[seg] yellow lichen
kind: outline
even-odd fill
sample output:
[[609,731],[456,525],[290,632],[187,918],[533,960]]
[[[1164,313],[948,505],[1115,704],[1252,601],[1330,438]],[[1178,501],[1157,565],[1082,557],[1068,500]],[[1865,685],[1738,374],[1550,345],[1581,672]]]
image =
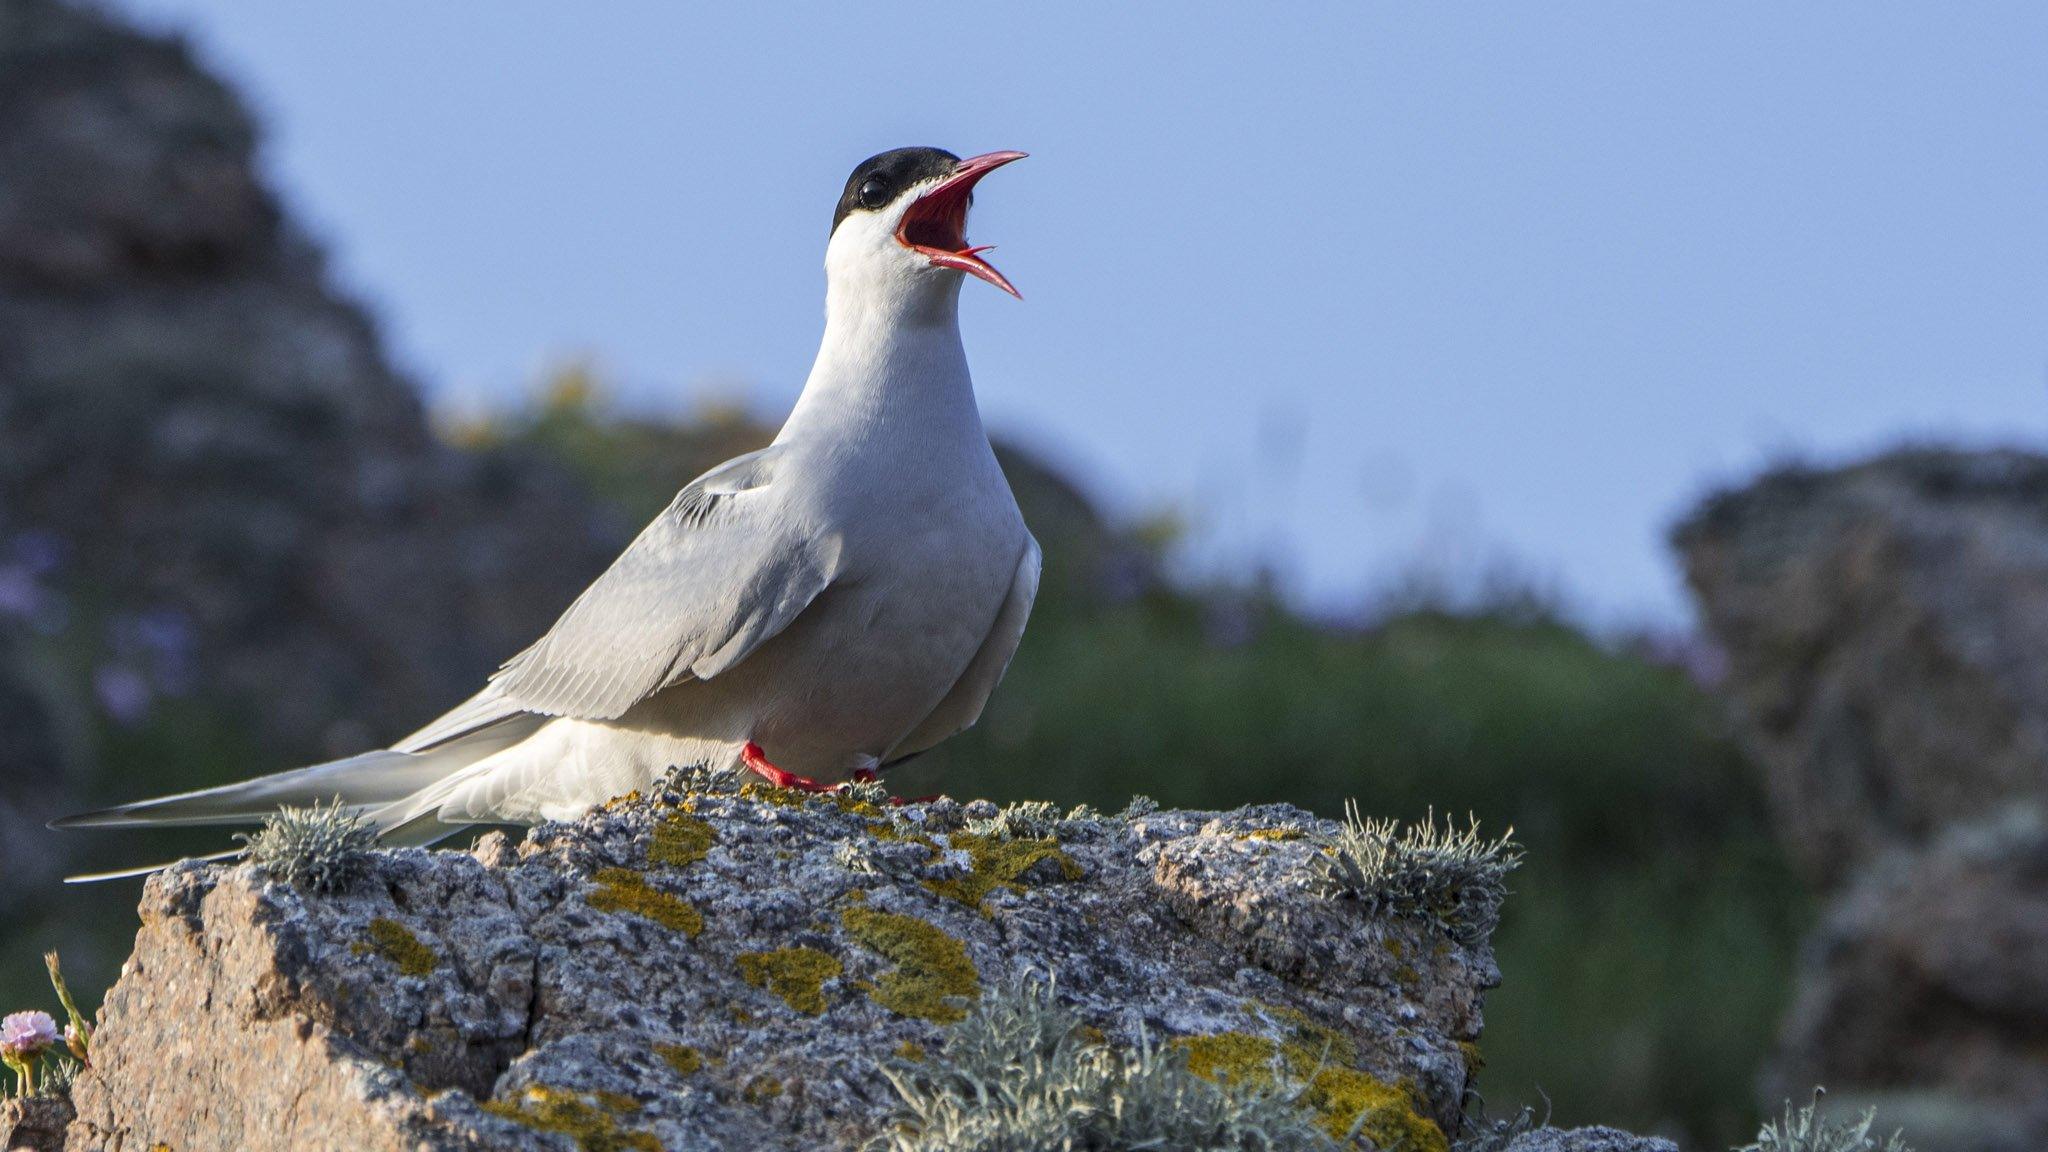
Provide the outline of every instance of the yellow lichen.
[[1051,838],[1029,838],[1007,839],[961,832],[950,836],[951,847],[966,851],[969,857],[969,871],[960,875],[924,881],[926,888],[977,909],[988,893],[999,886],[1022,892],[1025,888],[1019,879],[1035,865],[1047,860],[1054,861],[1063,880],[1079,880],[1083,874],[1079,865]]
[[896,1056],[900,1059],[913,1062],[924,1062],[927,1058],[926,1050],[915,1041],[905,1040],[898,1045],[895,1051]]
[[784,1089],[780,1081],[770,1076],[759,1076],[749,1081],[742,1089],[742,1098],[751,1104],[762,1105],[782,1095]]
[[1475,1041],[1459,1041],[1458,1046],[1468,1080],[1477,1075],[1484,1067],[1486,1062],[1480,1047]]
[[835,956],[813,948],[798,946],[767,952],[752,952],[739,954],[737,961],[742,977],[753,987],[766,989],[781,997],[792,1009],[807,1015],[819,1015],[827,1008],[821,985],[826,980],[838,977],[843,971],[843,965]]
[[1436,1123],[1421,1113],[1409,1086],[1390,1084],[1345,1063],[1331,1044],[1316,1048],[1300,1040],[1286,1043],[1240,1031],[1182,1038],[1174,1043],[1187,1053],[1189,1071],[1203,1078],[1260,1087],[1271,1087],[1282,1072],[1301,1086],[1300,1104],[1314,1113],[1321,1127],[1334,1138],[1343,1139],[1354,1132],[1369,1139],[1375,1147],[1408,1149],[1414,1152],[1449,1152],[1449,1143]]
[[704,859],[716,841],[715,832],[709,823],[699,818],[678,813],[664,818],[653,830],[648,855],[649,863],[680,868]]
[[586,898],[590,907],[599,911],[635,914],[693,938],[703,930],[704,922],[701,913],[688,903],[669,893],[652,887],[641,874],[622,868],[606,868],[597,872],[593,878],[598,888]]
[[378,916],[367,925],[369,940],[352,945],[351,950],[356,956],[374,954],[396,965],[402,975],[420,977],[430,975],[440,966],[440,960],[432,949],[398,921]]
[[601,1101],[615,1096],[631,1107],[608,1110],[586,1101],[574,1093],[541,1085],[528,1086],[519,1099],[487,1102],[483,1106],[486,1111],[538,1131],[566,1135],[586,1152],[662,1152],[662,1146],[652,1133],[622,1129],[613,1111],[638,1111],[639,1102],[611,1093],[598,1094]]
[[1305,834],[1299,829],[1286,827],[1273,827],[1256,829],[1246,834],[1246,839],[1274,842],[1285,842],[1303,839]]
[[878,1004],[901,1015],[951,1024],[965,1018],[966,1009],[959,1001],[978,999],[981,989],[977,968],[961,942],[925,920],[859,905],[843,910],[840,923],[863,945],[896,965],[865,990]]
[[655,1046],[653,1050],[657,1056],[661,1057],[678,1076],[690,1076],[702,1069],[705,1063],[705,1058],[699,1050],[692,1046],[677,1044],[664,1044]]

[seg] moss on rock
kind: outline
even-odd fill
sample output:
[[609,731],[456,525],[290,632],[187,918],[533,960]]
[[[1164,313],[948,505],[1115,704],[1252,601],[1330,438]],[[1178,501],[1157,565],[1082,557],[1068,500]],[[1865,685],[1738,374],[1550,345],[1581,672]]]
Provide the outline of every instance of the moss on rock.
[[807,1015],[820,1015],[827,1007],[822,988],[823,981],[837,977],[844,971],[841,961],[828,953],[808,947],[798,946],[767,952],[741,953],[736,960],[742,976],[750,986],[766,989],[781,997],[792,1009]]
[[950,836],[951,846],[969,854],[969,870],[961,875],[923,881],[932,892],[978,909],[983,899],[998,886],[1023,891],[1022,877],[1041,862],[1052,861],[1063,880],[1072,881],[1082,878],[1082,869],[1059,845],[1055,838],[1010,838],[962,832]]
[[624,868],[607,868],[599,871],[592,877],[598,887],[587,898],[587,903],[595,910],[637,915],[693,938],[703,930],[704,922],[701,913],[693,906],[672,894],[650,886],[643,875]]
[[542,1085],[531,1085],[517,1099],[486,1102],[484,1110],[535,1130],[567,1136],[584,1152],[663,1152],[661,1143],[652,1133],[623,1129],[615,1113],[639,1111],[639,1102],[613,1093],[602,1093],[599,1105],[588,1102],[575,1093]]
[[1181,1038],[1175,1043],[1187,1053],[1189,1071],[1206,1079],[1255,1087],[1273,1087],[1283,1074],[1301,1084],[1300,1104],[1314,1113],[1321,1127],[1336,1140],[1359,1134],[1380,1148],[1399,1148],[1413,1152],[1449,1152],[1449,1143],[1439,1126],[1420,1112],[1412,1090],[1404,1084],[1390,1084],[1348,1064],[1356,1052],[1348,1040],[1331,1041],[1320,1033],[1337,1034],[1317,1026],[1317,1033],[1284,1042],[1240,1031]]
[[704,1067],[706,1061],[700,1050],[692,1046],[680,1044],[662,1044],[654,1047],[653,1051],[679,1076],[687,1077],[693,1075]]
[[648,852],[649,863],[679,868],[703,860],[717,839],[712,826],[701,818],[681,813],[673,813],[662,820],[654,827]]
[[951,1024],[965,1018],[968,1009],[958,1001],[977,999],[982,991],[978,972],[963,943],[929,922],[913,916],[884,912],[861,903],[843,910],[840,923],[860,943],[896,965],[867,989],[869,996],[884,1007],[900,1015]]
[[420,977],[430,975],[439,968],[441,961],[435,952],[402,924],[390,918],[379,917],[370,921],[367,928],[370,940],[352,945],[351,951],[357,955],[375,954],[395,964],[402,975]]

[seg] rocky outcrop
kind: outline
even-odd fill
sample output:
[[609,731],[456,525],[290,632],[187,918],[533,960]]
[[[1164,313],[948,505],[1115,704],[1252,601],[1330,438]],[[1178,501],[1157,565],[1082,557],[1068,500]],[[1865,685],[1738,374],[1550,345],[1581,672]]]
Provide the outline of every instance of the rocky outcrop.
[[103,1008],[92,1068],[78,1081],[71,1150],[99,1150],[531,1148],[800,1149],[858,1146],[893,1122],[896,1099],[882,1067],[944,1059],[950,1029],[989,992],[1040,979],[1107,1044],[1179,1046],[1195,1071],[1223,1079],[1298,1074],[1320,1122],[1422,1152],[1447,1148],[1478,1061],[1482,993],[1499,979],[1484,939],[1461,940],[1427,917],[1367,912],[1367,903],[1326,893],[1323,847],[1334,827],[1289,807],[1054,819],[944,801],[900,810],[750,787],[627,800],[571,824],[545,824],[518,843],[491,833],[470,852],[391,851],[347,891],[319,896],[273,881],[254,866],[178,866],[147,886],[135,952]]
[[168,711],[184,747],[211,743],[224,778],[356,751],[397,736],[472,690],[483,675],[539,632],[615,551],[631,526],[601,513],[564,474],[528,454],[457,452],[434,439],[413,384],[394,370],[364,310],[333,289],[320,250],[295,227],[256,167],[257,132],[241,102],[176,42],[127,30],[101,10],[49,0],[0,0],[0,440],[0,721],[10,738],[0,753],[0,833],[0,876],[0,909],[42,889],[66,864],[32,829],[59,812],[136,789],[99,782],[125,731],[142,730]]
[[1708,628],[1728,654],[1727,691],[1749,745],[1764,766],[1786,848],[1818,884],[1833,887],[1888,847],[1924,843],[1950,823],[1984,816],[2020,797],[2048,797],[2048,458],[2017,452],[1976,452],[1902,451],[1835,471],[1787,468],[1705,502],[1674,534]]
[[1834,470],[1784,469],[1710,500],[1675,533],[1709,628],[1728,654],[1727,698],[1769,778],[1775,818],[1791,855],[1833,900],[1805,950],[1796,997],[1763,1098],[1767,1106],[1825,1083],[1837,1107],[1876,1106],[1882,1126],[1907,1125],[1922,1152],[1999,1152],[2048,1146],[2048,913],[2048,839],[2040,815],[2048,796],[2048,458],[2025,453],[1911,450]]
[[2048,817],[2024,805],[1984,822],[1953,828],[1925,850],[1895,852],[1866,871],[1842,896],[1806,948],[1796,1001],[1772,1075],[1772,1094],[1795,1098],[1816,1083],[1854,1090],[1854,1105],[1877,1108],[1881,1127],[1908,1126],[1921,1148],[1962,1148],[2019,1152],[2048,1146],[2048,952]]

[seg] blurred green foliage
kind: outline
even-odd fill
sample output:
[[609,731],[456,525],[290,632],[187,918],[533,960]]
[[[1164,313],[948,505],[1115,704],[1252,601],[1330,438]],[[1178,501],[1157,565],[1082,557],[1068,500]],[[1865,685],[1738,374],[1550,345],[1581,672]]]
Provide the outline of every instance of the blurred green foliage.
[[[1148,527],[1108,526],[1074,487],[1024,452],[999,450],[1048,563],[1032,624],[1006,680],[976,728],[891,774],[894,791],[1122,807],[1135,792],[1170,806],[1212,808],[1285,800],[1333,818],[1352,796],[1369,815],[1476,815],[1491,832],[1511,826],[1528,850],[1495,941],[1505,984],[1488,997],[1481,1089],[1494,1116],[1531,1104],[1560,1124],[1605,1123],[1666,1132],[1698,1147],[1727,1146],[1755,1131],[1752,1082],[1784,1005],[1795,942],[1811,911],[1770,837],[1759,779],[1722,729],[1714,703],[1687,675],[1626,642],[1597,641],[1522,594],[1452,610],[1419,599],[1369,625],[1339,626],[1305,619],[1256,587],[1181,588],[1160,575],[1175,537],[1165,517]],[[644,523],[699,471],[764,442],[769,431],[728,408],[684,424],[618,416],[605,410],[586,371],[570,370],[527,410],[448,429],[458,444],[536,448],[569,465],[624,520]],[[92,751],[97,781],[120,781],[117,798],[200,786],[277,767],[201,702],[170,702],[140,726],[104,733]],[[22,922],[0,942],[0,989],[6,1010],[40,1004],[41,950],[63,946],[82,990],[110,982],[133,929],[131,885],[76,892],[44,922]],[[156,833],[137,849],[175,854],[221,847],[218,835]]]

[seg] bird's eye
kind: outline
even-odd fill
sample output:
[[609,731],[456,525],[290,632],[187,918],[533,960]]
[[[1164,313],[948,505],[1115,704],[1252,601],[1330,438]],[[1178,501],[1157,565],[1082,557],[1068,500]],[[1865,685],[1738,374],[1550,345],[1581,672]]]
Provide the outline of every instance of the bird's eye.
[[879,178],[871,178],[863,183],[856,194],[862,207],[871,210],[884,206],[890,198],[887,184]]

